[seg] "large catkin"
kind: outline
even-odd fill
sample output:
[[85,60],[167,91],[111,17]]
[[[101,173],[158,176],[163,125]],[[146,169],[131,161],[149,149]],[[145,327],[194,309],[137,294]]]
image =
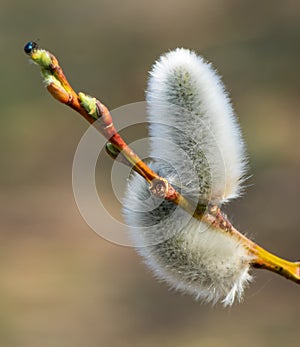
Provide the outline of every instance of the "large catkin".
[[[185,49],[177,49],[162,56],[154,65],[151,71],[146,94],[150,126],[149,130],[152,162],[150,166],[162,176],[167,178],[178,189],[192,200],[220,205],[239,195],[245,172],[245,150],[238,124],[228,96],[221,80],[212,66],[194,53]],[[223,301],[224,305],[231,305],[235,298],[241,299],[245,285],[250,281],[249,268],[251,259],[244,247],[235,239],[220,232],[193,218],[172,203],[150,196],[148,184],[134,173],[129,181],[124,203],[124,215],[129,227],[130,235],[139,252],[157,277],[167,282],[173,287],[207,301],[216,302]]]

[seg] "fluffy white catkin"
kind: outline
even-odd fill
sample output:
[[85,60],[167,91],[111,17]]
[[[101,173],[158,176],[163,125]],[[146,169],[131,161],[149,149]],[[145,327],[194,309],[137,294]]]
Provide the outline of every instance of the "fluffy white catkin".
[[[220,204],[238,195],[245,170],[245,159],[244,146],[232,107],[221,80],[211,65],[191,51],[184,49],[177,49],[162,56],[154,65],[151,71],[146,95],[150,127],[151,156],[153,160],[150,165],[160,176],[165,177],[181,191],[183,195],[188,195],[191,199]],[[240,299],[245,286],[250,279],[249,270],[250,257],[243,246],[236,240],[220,232],[193,218],[172,203],[151,196],[148,185],[140,176],[133,174],[129,181],[124,203],[124,215],[129,227],[131,237],[139,252],[157,277],[169,283],[172,287],[214,303],[222,300],[225,305],[231,305],[235,298]]]

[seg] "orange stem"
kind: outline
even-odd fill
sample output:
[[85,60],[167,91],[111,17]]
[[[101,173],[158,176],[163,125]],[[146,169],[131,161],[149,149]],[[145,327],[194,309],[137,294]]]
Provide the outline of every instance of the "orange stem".
[[[82,115],[89,123],[93,124],[123,157],[122,161],[129,165],[143,177],[145,178],[150,185],[150,190],[156,195],[171,201],[181,207],[195,218],[206,223],[220,231],[231,235],[241,242],[253,257],[252,266],[269,270],[295,282],[300,285],[300,262],[291,262],[280,258],[270,253],[247,238],[231,225],[218,206],[208,206],[208,211],[206,205],[199,202],[195,209],[192,203],[175,190],[173,186],[169,184],[167,180],[159,176],[146,165],[130,148],[115,129],[110,112],[106,106],[96,99],[97,114],[99,118],[96,124],[97,119],[90,115],[81,105],[78,94],[72,88],[63,72],[56,57],[52,54],[48,52],[51,58],[51,65],[43,68],[49,70],[60,83],[61,87],[54,83],[50,83],[47,88],[54,98],[67,105]],[[116,159],[118,153],[109,152],[112,157]],[[37,51],[35,45],[32,52]]]

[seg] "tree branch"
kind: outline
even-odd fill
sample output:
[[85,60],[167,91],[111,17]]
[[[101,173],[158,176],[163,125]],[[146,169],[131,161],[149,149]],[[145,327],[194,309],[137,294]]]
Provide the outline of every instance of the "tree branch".
[[180,194],[165,178],[161,177],[147,166],[130,148],[115,129],[110,112],[107,107],[95,98],[82,93],[76,93],[72,88],[62,70],[56,57],[48,51],[38,48],[37,44],[33,42],[29,42],[24,49],[25,51],[35,63],[39,65],[47,88],[54,98],[73,109],[86,119],[89,123],[93,124],[108,141],[106,148],[109,155],[113,158],[131,167],[148,182],[151,193],[158,197],[162,197],[178,205],[195,218],[206,223],[218,232],[226,233],[240,241],[252,257],[252,263],[253,267],[266,269],[276,273],[296,283],[300,284],[300,262],[291,262],[280,258],[270,253],[246,237],[233,227],[222,212],[218,206],[207,204],[200,202],[196,205]]

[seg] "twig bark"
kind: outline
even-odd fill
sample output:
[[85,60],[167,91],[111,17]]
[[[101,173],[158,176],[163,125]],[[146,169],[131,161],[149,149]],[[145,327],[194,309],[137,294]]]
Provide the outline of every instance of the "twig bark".
[[148,167],[130,148],[115,129],[110,112],[107,107],[98,100],[83,93],[76,93],[69,83],[55,56],[46,50],[39,49],[35,43],[29,42],[25,47],[25,51],[35,63],[39,65],[48,90],[54,98],[78,112],[81,115],[90,123],[94,125],[109,142],[107,145],[107,151],[112,158],[120,161],[130,166],[148,182],[150,191],[155,195],[166,199],[178,205],[190,214],[195,218],[202,221],[215,228],[216,232],[221,232],[229,234],[241,242],[252,257],[252,263],[253,267],[266,269],[276,273],[296,283],[300,284],[300,262],[291,262],[278,257],[270,253],[246,237],[237,230],[232,225],[227,219],[218,206],[206,204],[200,202],[196,205],[181,195],[165,178],[161,177]]

